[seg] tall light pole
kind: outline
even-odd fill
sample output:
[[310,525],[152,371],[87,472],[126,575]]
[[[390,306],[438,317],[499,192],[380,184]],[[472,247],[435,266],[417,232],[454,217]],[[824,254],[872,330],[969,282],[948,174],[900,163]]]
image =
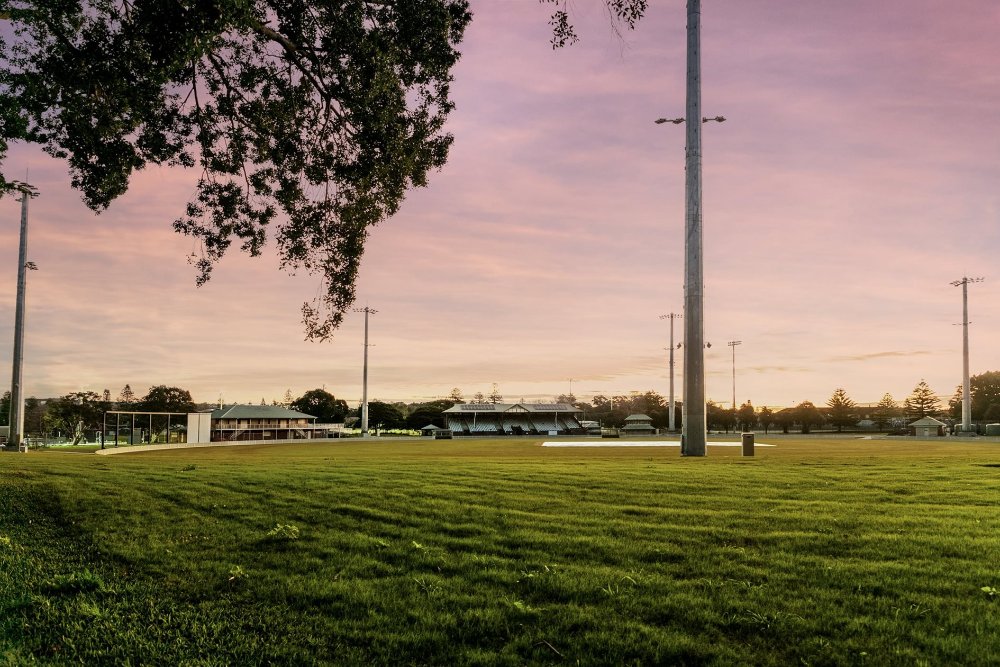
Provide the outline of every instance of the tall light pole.
[[666,315],[661,315],[660,319],[670,319],[670,336],[669,357],[669,403],[668,430],[672,432],[675,430],[675,404],[674,381],[674,352],[675,348],[674,339],[674,320],[684,315],[672,312]]
[[701,125],[710,120],[725,122],[725,117],[704,118],[701,114],[700,0],[687,0],[687,49],[686,114],[684,119],[657,119],[656,123],[686,123],[685,165],[686,169],[685,206],[685,337],[683,405],[681,455],[686,456],[705,456],[707,439],[705,370],[704,365],[704,319],[703,266]]
[[735,348],[743,342],[739,340],[727,341],[727,345],[732,348],[732,406],[735,414],[737,408],[736,399],[736,385],[735,362]]
[[369,315],[377,313],[377,310],[370,308],[367,305],[363,308],[355,308],[353,312],[362,312],[365,314],[364,327],[364,355],[363,378],[363,391],[361,409],[361,433],[362,437],[368,437],[368,401],[367,394],[368,372],[368,351],[369,345],[368,341],[369,319]]
[[972,278],[965,277],[952,282],[953,286],[962,286],[963,308],[963,388],[962,411],[962,421],[961,432],[972,432],[971,417],[971,392],[969,363],[968,302],[968,284],[983,282],[983,277]]
[[36,269],[35,265],[27,260],[28,208],[29,199],[38,195],[35,188],[25,183],[14,181],[13,186],[21,192],[21,217],[14,334],[13,363],[9,420],[10,427],[9,442],[21,452],[27,452],[27,443],[24,437],[23,353],[24,349],[26,278],[27,271]]

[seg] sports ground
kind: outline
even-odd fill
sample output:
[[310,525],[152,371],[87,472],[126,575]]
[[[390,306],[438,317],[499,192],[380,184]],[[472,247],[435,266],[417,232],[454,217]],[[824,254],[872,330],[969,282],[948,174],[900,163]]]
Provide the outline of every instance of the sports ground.
[[109,457],[57,452],[0,455],[0,663],[268,664],[996,664],[1000,639],[1000,443],[767,436],[753,458],[742,458],[738,447],[709,446],[708,458],[689,459],[669,447],[555,448],[540,446],[543,439],[357,441],[161,451]]

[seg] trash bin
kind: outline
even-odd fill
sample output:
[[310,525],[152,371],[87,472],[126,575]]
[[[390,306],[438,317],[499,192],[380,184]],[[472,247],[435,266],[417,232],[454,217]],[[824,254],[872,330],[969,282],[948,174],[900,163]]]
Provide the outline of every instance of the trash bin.
[[742,454],[744,457],[749,456],[754,456],[754,433],[742,433]]

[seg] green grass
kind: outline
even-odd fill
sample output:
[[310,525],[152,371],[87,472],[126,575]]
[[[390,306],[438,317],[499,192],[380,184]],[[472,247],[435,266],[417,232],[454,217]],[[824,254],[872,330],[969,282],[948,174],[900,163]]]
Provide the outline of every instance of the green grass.
[[744,460],[737,449],[712,449],[706,459],[681,459],[676,449],[552,450],[524,440],[364,442],[154,452],[110,457],[54,452],[0,455],[0,663],[262,664],[266,663],[427,664],[994,664],[1000,650],[1000,444],[803,439],[758,437],[779,446]]

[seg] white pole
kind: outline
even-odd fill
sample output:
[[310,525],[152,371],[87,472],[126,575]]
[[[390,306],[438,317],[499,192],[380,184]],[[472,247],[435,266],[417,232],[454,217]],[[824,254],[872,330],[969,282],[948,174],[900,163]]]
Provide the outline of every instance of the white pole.
[[950,283],[955,286],[962,285],[963,311],[963,387],[961,432],[973,432],[971,421],[971,388],[969,354],[969,329],[968,306],[968,283],[973,282],[983,282],[983,277],[971,278],[965,276],[960,280]]
[[27,258],[28,212],[28,200],[36,194],[33,188],[26,184],[14,182],[22,194],[21,205],[19,256],[16,299],[12,379],[11,384],[10,422],[10,444],[22,452],[27,452],[27,443],[24,437],[24,420],[23,363],[25,316],[26,275],[29,265]]
[[363,391],[361,411],[361,433],[362,437],[368,437],[368,402],[367,393],[368,371],[368,322],[370,310],[367,306],[364,310],[365,315],[364,326],[364,354],[363,377]]

